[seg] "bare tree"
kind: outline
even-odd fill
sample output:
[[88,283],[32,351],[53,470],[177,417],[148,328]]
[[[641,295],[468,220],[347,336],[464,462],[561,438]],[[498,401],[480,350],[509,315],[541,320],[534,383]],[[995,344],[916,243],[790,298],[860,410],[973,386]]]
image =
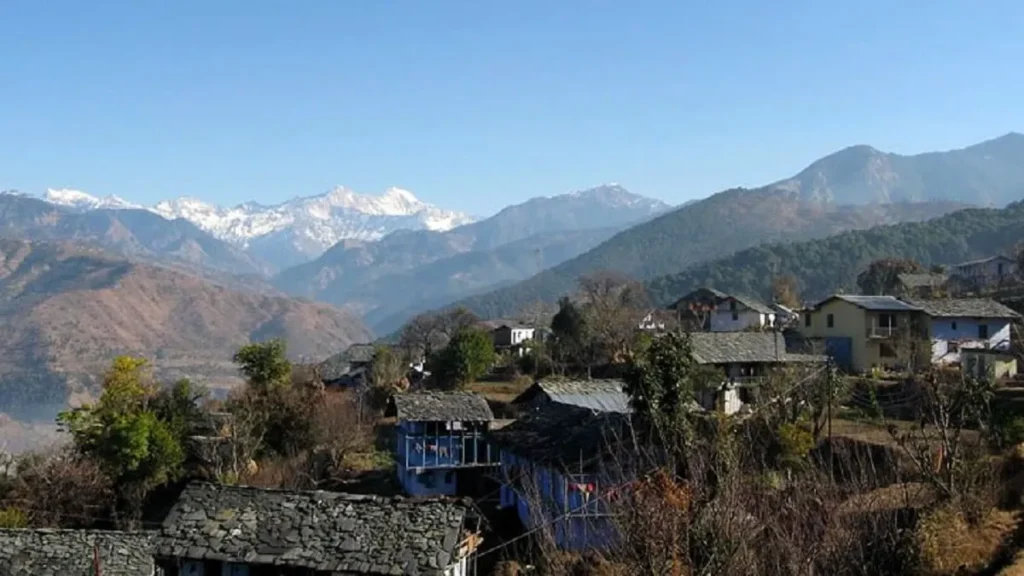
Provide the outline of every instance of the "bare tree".
[[440,328],[441,320],[436,312],[427,312],[411,319],[402,327],[399,338],[400,345],[410,357],[417,355],[428,357],[437,349],[443,346],[445,342],[444,336]]
[[651,308],[650,298],[642,284],[626,275],[617,272],[599,271],[580,277],[578,282],[580,295],[595,353],[604,356],[606,360],[613,362],[622,358],[623,354],[627,353],[641,321]]

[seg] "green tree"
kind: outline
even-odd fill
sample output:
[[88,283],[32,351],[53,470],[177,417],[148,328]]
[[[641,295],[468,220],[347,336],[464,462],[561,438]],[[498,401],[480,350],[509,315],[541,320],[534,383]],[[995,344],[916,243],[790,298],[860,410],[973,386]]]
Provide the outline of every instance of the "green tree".
[[252,343],[242,347],[233,357],[234,362],[239,365],[241,371],[245,376],[250,386],[259,389],[264,389],[274,386],[283,385],[289,382],[292,369],[291,364],[287,358],[285,341],[278,339],[257,343]]
[[104,379],[102,395],[97,403],[63,412],[58,416],[58,422],[72,437],[76,450],[84,456],[95,459],[104,471],[114,482],[128,513],[135,515],[149,490],[177,478],[180,473],[184,457],[183,449],[168,422],[160,419],[150,404],[156,392],[149,375],[147,362],[143,359],[123,356],[115,359]]
[[465,328],[456,332],[447,345],[440,353],[435,364],[435,376],[442,386],[450,388],[461,388],[485,374],[492,366],[495,360],[495,355],[492,338],[488,333],[478,329],[470,328]]
[[589,365],[589,356],[587,352],[590,342],[589,329],[584,311],[568,297],[562,297],[559,301],[559,309],[552,319],[551,324],[552,335],[554,340],[553,353],[563,364]]
[[181,379],[173,384],[159,390],[151,400],[152,409],[161,420],[166,422],[174,436],[184,445],[186,439],[192,432],[197,424],[205,418],[204,402],[208,399],[208,390],[203,386],[193,383],[187,379]]

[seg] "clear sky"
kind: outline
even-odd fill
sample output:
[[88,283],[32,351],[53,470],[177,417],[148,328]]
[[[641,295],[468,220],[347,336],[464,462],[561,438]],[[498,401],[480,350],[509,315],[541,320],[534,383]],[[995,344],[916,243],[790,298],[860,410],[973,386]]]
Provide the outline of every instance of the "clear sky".
[[818,157],[848,145],[867,143],[885,150],[908,153],[960,147],[1024,128],[1024,6],[1020,0],[915,1],[911,0],[806,1],[388,0],[1,0],[0,5],[0,186],[39,194],[48,187],[70,187],[145,203],[186,194],[227,205],[250,200],[272,203],[341,185],[373,194],[398,185],[431,202],[484,215],[516,201],[617,181],[634,191],[676,203],[738,185],[755,186],[791,175]]

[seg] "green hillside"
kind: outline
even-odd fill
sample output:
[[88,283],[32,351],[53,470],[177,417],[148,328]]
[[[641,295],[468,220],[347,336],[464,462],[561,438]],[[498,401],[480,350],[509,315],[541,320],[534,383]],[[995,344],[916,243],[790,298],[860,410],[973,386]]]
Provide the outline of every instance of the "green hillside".
[[871,261],[886,257],[910,258],[927,265],[948,264],[1009,251],[1024,237],[1024,202],[1017,202],[1004,209],[967,209],[925,222],[905,223],[849,232],[818,240],[760,246],[741,251],[729,257],[700,264],[678,273],[657,278],[647,283],[652,296],[659,303],[666,304],[698,286],[708,286],[721,290],[770,297],[772,279],[779,275],[792,275],[798,280],[803,298],[813,300],[840,289],[851,290],[856,289],[856,277]]

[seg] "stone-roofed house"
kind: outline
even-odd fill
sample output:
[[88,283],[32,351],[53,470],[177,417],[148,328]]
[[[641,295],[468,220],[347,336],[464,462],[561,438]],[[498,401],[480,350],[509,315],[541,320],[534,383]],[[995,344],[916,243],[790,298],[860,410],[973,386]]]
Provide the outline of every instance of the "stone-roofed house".
[[530,412],[511,424],[489,435],[500,452],[502,486],[500,492],[500,508],[514,508],[525,528],[532,529],[542,525],[549,527],[558,548],[569,550],[601,549],[613,542],[616,534],[614,523],[609,519],[606,498],[631,475],[617,467],[616,459],[611,458],[620,442],[629,437],[629,415],[618,412],[600,412],[574,405],[550,403]]
[[754,298],[736,295],[729,295],[719,300],[710,320],[710,331],[715,332],[726,332],[753,329],[761,329],[773,327],[775,320],[775,311],[768,305]]
[[825,356],[787,352],[785,336],[780,332],[697,332],[690,334],[691,353],[698,364],[717,368],[724,374],[721,388],[705,391],[700,400],[701,405],[707,409],[719,409],[728,414],[737,412],[743,405],[754,401],[754,396],[750,391],[756,388],[759,381],[773,370],[785,365],[809,365],[824,364]]
[[929,330],[932,346],[932,363],[959,363],[962,349],[985,349],[1006,352],[1010,350],[1012,321],[1020,316],[1017,312],[991,299],[985,298],[968,298],[964,299],[906,299],[907,302],[923,310],[930,317]]
[[492,453],[485,436],[495,418],[485,398],[470,392],[454,391],[420,391],[393,395],[384,415],[396,418],[396,465],[399,481],[409,495],[473,495],[486,490],[486,470],[497,466],[497,458]]
[[601,412],[613,412],[626,413],[630,412],[628,396],[624,392],[624,381],[611,379],[579,380],[570,380],[550,378],[537,381],[513,400],[511,404],[521,409],[536,409],[551,403],[582,407]]
[[80,530],[35,529],[2,529],[0,533],[0,576],[90,576],[94,574],[94,567],[97,560],[104,576],[152,576],[160,573],[155,567],[153,556],[153,533]]
[[803,337],[812,343],[820,343],[823,350],[841,367],[849,371],[861,373],[878,368],[898,368],[917,367],[927,359],[927,352],[919,349],[927,340],[928,318],[924,311],[916,306],[892,296],[877,296],[837,294],[821,301],[805,311],[799,329]]
[[466,574],[481,538],[466,503],[448,499],[411,499],[314,491],[302,492],[194,483],[188,485],[172,508],[155,540],[155,558],[168,576],[256,576],[277,574],[320,576],[367,574],[460,576]]
[[923,298],[934,297],[938,293],[944,291],[948,288],[950,278],[947,274],[937,273],[900,273],[897,277],[901,294],[908,297]]
[[319,366],[320,378],[326,386],[358,386],[366,383],[376,350],[375,344],[353,344],[343,351],[335,354],[322,362]]

